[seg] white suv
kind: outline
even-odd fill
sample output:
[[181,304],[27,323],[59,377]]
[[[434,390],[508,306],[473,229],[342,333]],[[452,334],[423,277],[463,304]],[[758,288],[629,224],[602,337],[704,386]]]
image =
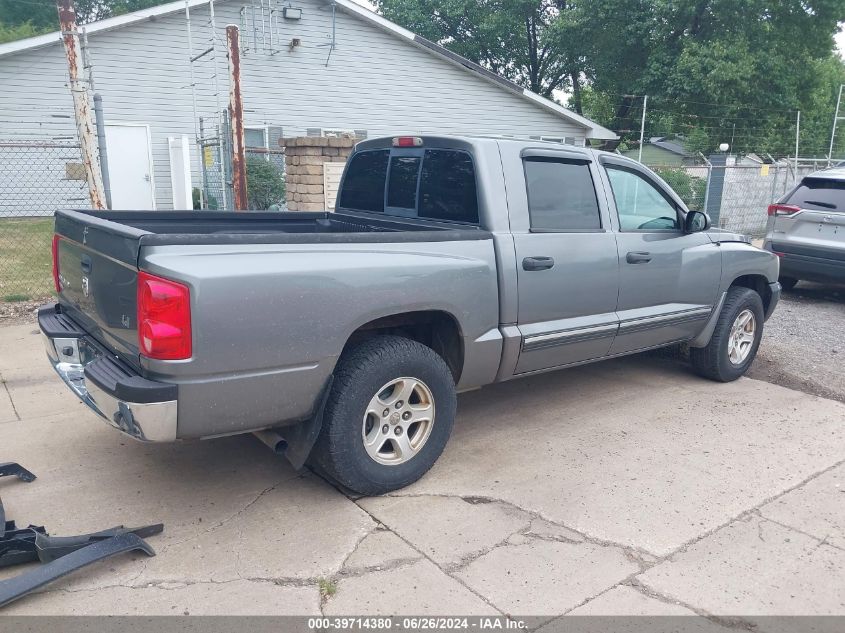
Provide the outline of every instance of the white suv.
[[763,247],[780,257],[780,283],[785,290],[792,289],[799,280],[822,282],[845,282],[845,166],[812,173],[805,177],[798,186],[776,203],[769,205],[767,229]]

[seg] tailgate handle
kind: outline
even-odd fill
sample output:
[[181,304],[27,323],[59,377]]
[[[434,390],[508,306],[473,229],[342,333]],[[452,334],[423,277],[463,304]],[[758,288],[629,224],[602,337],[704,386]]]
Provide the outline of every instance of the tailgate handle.
[[88,255],[83,255],[81,259],[81,266],[83,273],[89,274],[91,272],[92,264],[91,259]]

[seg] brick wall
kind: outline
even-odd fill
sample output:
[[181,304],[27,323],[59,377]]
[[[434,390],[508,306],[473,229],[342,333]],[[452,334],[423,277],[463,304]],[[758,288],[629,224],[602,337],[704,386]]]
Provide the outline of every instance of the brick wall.
[[326,210],[324,186],[324,164],[328,162],[345,163],[357,139],[349,137],[297,137],[280,139],[279,143],[285,150],[286,184],[286,203],[289,211],[321,211]]

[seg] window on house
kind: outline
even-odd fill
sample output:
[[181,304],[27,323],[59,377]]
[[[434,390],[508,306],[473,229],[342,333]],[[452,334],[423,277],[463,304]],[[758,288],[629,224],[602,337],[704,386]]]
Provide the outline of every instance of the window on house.
[[368,133],[366,129],[353,129],[327,128],[306,128],[306,135],[309,136],[336,137],[353,137],[359,139],[365,139],[368,137]]
[[267,148],[267,132],[266,128],[254,128],[246,127],[244,132],[245,140],[245,148]]
[[531,229],[554,231],[581,230],[597,230],[601,228],[599,209],[593,182],[588,163],[538,157],[524,160]]

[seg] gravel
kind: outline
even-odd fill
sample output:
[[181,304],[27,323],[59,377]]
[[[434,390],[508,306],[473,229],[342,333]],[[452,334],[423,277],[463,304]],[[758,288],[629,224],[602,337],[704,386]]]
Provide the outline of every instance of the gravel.
[[9,325],[15,325],[27,323],[35,323],[37,319],[37,310],[40,306],[50,302],[50,298],[46,297],[41,299],[16,302],[4,302],[0,301],[0,326]]
[[782,294],[781,301],[765,326],[762,342],[755,362],[748,373],[749,377],[777,384],[812,394],[845,402],[845,285],[824,285],[800,282],[793,290]]

